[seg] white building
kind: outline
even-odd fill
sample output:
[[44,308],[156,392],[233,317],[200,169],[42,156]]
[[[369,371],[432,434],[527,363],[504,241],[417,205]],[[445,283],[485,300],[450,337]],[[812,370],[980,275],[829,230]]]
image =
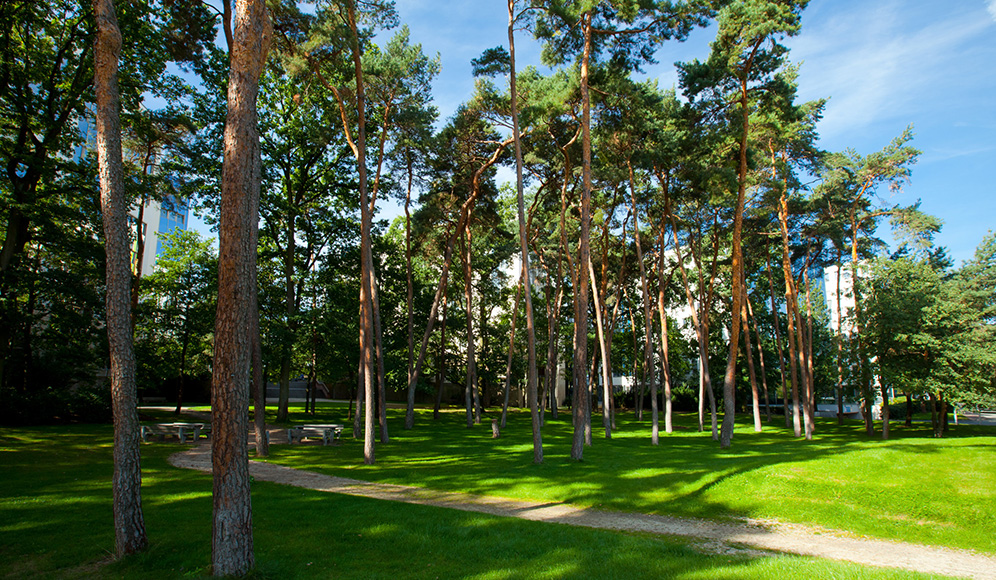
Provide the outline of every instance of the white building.
[[[163,246],[159,235],[177,230],[186,230],[188,225],[189,209],[185,204],[169,194],[161,201],[153,199],[147,201],[142,208],[138,203],[129,210],[131,231],[137,232],[136,224],[140,214],[142,223],[140,230],[144,245],[141,258],[138,254],[139,244],[137,239],[133,240],[132,253],[132,265],[135,270],[140,263],[142,277],[150,275],[154,270],[156,259],[162,252]],[[96,142],[96,127],[87,115],[79,121],[79,129],[84,141],[75,148],[73,159],[77,161],[93,149]]]
[[[853,313],[855,305],[855,300],[853,290],[853,271],[850,263],[842,266],[833,265],[825,268],[823,274],[826,303],[830,319],[830,330],[836,334],[838,327],[845,336],[849,336],[853,329]],[[859,265],[858,270],[859,277],[865,273],[865,265]],[[838,295],[840,303],[838,319]],[[839,272],[839,289],[838,286],[838,270]]]

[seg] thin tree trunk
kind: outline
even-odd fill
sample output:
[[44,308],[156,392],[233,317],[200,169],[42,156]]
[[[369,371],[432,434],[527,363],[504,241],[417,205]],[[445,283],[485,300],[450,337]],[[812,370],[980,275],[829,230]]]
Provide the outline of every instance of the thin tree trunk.
[[[389,437],[386,414],[387,403],[386,398],[386,377],[383,350],[383,337],[382,332],[377,281],[374,277],[370,282],[372,294],[374,331],[375,331],[377,367],[377,418],[381,443],[389,443]],[[373,278],[373,270],[371,269],[370,274]]]
[[753,358],[748,321],[747,304],[746,298],[741,306],[742,310],[741,320],[743,328],[744,346],[748,364],[748,368],[752,395],[752,409],[755,432],[762,432],[762,427],[760,409],[760,399]]
[[767,384],[763,345],[760,328],[754,314],[749,294],[745,298],[745,302],[747,306],[750,319],[754,326],[758,352],[758,358],[762,383],[762,389],[764,397],[766,421],[771,421],[771,413],[769,393]]
[[266,398],[264,377],[262,365],[261,338],[258,303],[258,292],[255,292],[251,314],[252,326],[250,330],[250,336],[252,352],[252,377],[254,408],[254,426],[256,442],[256,456],[261,457],[267,457],[269,453],[269,444],[265,422],[265,414]]
[[789,242],[787,222],[788,212],[786,193],[783,189],[780,197],[778,213],[781,231],[782,243],[782,265],[785,290],[788,347],[790,364],[790,376],[792,395],[792,422],[794,435],[799,438],[802,434],[802,430],[799,403],[799,386],[797,382],[797,372],[798,360],[798,354],[803,345],[796,343],[797,298],[789,253]]
[[852,240],[851,255],[852,281],[852,291],[854,299],[854,324],[852,334],[855,346],[856,361],[860,378],[860,386],[862,395],[864,399],[863,410],[863,416],[867,435],[871,437],[874,433],[872,415],[873,395],[871,385],[872,381],[868,358],[865,350],[866,346],[862,334],[862,319],[860,286],[858,275],[858,234],[859,222],[855,215],[855,210],[852,205],[851,212],[851,236]]
[[[408,176],[404,209],[405,215],[405,242],[406,276],[407,291],[406,296],[407,320],[407,376],[410,382],[414,372],[414,339],[413,276],[411,238],[411,216],[410,209],[413,184],[413,162],[409,157],[407,168],[407,176]],[[412,429],[414,421],[414,387],[407,393],[409,398],[406,414],[405,429]],[[408,407],[412,409],[410,423],[407,411]]]
[[660,247],[658,255],[659,262],[658,267],[658,294],[657,305],[661,328],[660,341],[662,364],[662,374],[664,390],[665,416],[665,432],[669,434],[673,433],[673,409],[671,375],[669,359],[669,342],[667,316],[665,310],[665,300],[664,296],[665,286],[664,274],[665,258],[665,237],[663,220],[660,227],[659,242]]
[[97,148],[106,258],[106,320],[110,359],[110,372],[114,426],[114,470],[112,482],[116,557],[121,557],[144,550],[148,545],[141,500],[140,431],[137,409],[137,394],[130,300],[131,289],[130,250],[128,239],[119,114],[118,65],[122,42],[113,0],[93,0],[97,29],[94,56],[94,86],[96,97]]
[[504,148],[511,144],[513,139],[507,139],[498,145],[490,158],[476,170],[472,178],[471,194],[461,206],[457,223],[454,230],[450,235],[444,255],[440,279],[427,322],[426,328],[415,365],[414,370],[409,378],[408,391],[408,406],[406,414],[406,429],[410,429],[414,424],[414,390],[421,372],[440,301],[446,290],[449,270],[456,241],[462,238],[465,228],[469,228],[471,212],[481,191],[481,178],[485,171],[495,164]]
[[631,162],[627,160],[627,165],[629,177],[630,192],[634,223],[634,235],[640,278],[644,319],[644,372],[649,383],[651,398],[651,445],[659,445],[659,413],[656,381],[655,376],[655,364],[653,358],[653,322],[650,292],[643,256],[639,223],[639,212],[637,207],[635,181],[634,173]]
[[843,390],[844,368],[842,321],[841,290],[841,272],[842,268],[841,257],[841,251],[839,248],[837,253],[836,286],[836,310],[837,322],[836,335],[837,357],[837,380],[836,385],[837,421],[838,425],[843,425],[844,412],[843,411],[843,401],[842,394]]
[[472,428],[477,419],[474,412],[474,402],[477,387],[476,364],[476,338],[474,333],[472,299],[471,247],[472,243],[471,231],[469,226],[466,230],[466,239],[463,243],[462,253],[464,274],[464,296],[465,302],[467,338],[466,343],[466,361],[467,367],[465,385],[465,399],[467,428]]
[[[532,424],[534,464],[542,463],[543,459],[541,420],[538,405],[538,377],[536,353],[534,316],[529,268],[528,240],[525,216],[523,184],[523,165],[518,112],[518,104],[514,34],[515,10],[515,0],[508,0],[508,34],[510,53],[510,98],[516,166],[516,184],[520,247],[525,301],[528,361],[527,376],[527,396],[529,403]],[[505,415],[503,410],[502,422],[504,426]]]
[[251,326],[252,273],[255,267],[256,249],[252,245],[261,179],[261,167],[256,106],[259,78],[265,64],[272,28],[265,4],[259,0],[238,0],[235,13],[234,42],[231,52],[231,70],[228,89],[228,114],[225,126],[225,146],[219,231],[219,291],[216,321],[212,389],[212,460],[214,477],[213,496],[212,571],[215,576],[243,575],[253,568],[254,562],[247,447],[251,344],[246,329]]
[[518,286],[517,284],[511,318],[510,338],[504,384],[503,387],[503,400],[502,411],[500,421],[500,428],[504,429],[506,425],[507,413],[508,405],[510,397],[512,368],[514,351],[516,326],[519,304],[523,291],[523,282],[521,274]]
[[[593,292],[593,297],[595,302],[594,307],[596,318],[596,326],[602,363],[601,365],[602,373],[603,399],[602,409],[603,419],[603,427],[605,431],[605,438],[610,440],[612,431],[611,420],[609,413],[608,401],[610,396],[611,382],[609,367],[607,363],[609,356],[607,348],[607,341],[605,337],[605,326],[603,323],[603,314],[598,292]],[[593,288],[597,286],[592,265],[589,260],[588,266],[590,281]]]
[[445,378],[445,360],[446,354],[445,339],[447,324],[447,302],[444,294],[442,301],[442,316],[437,368],[438,369],[436,391],[436,396],[433,416],[435,421],[439,419],[440,410],[442,398],[442,391]]
[[[694,326],[696,330],[699,344],[699,430],[704,432],[704,412],[705,398],[707,394],[710,405],[713,440],[718,440],[718,434],[715,398],[713,393],[709,371],[708,352],[709,337],[708,318],[708,303],[712,299],[700,300],[701,315],[698,314],[691,292],[683,257],[674,222],[673,215],[669,215],[672,225],[672,233],[687,301]],[[702,277],[700,268],[700,288],[702,285]],[[716,262],[715,254],[713,260],[714,266]],[[714,243],[714,255],[716,250]]]
[[780,324],[777,313],[775,293],[770,263],[770,260],[766,258],[766,266],[769,284],[772,316],[780,371],[782,389],[781,389],[786,428],[791,427],[791,419],[788,406],[787,381],[785,369],[785,359],[780,330]]

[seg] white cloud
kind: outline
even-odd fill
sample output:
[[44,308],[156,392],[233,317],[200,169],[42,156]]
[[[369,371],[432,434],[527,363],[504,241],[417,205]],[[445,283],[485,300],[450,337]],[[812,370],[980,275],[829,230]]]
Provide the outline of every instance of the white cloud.
[[987,5],[987,9],[990,15],[993,17],[994,21],[996,21],[996,0],[988,0]]

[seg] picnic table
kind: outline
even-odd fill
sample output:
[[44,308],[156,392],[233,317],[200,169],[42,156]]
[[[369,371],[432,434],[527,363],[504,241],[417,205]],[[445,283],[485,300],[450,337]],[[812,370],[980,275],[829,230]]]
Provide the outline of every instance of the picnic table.
[[192,435],[194,441],[198,440],[201,434],[202,430],[206,432],[205,423],[195,423],[176,422],[172,423],[160,423],[141,426],[141,435],[143,442],[147,441],[150,435],[158,435],[164,437],[167,435],[176,435],[181,443],[185,443],[187,437]]
[[288,438],[291,443],[295,443],[295,438],[299,444],[304,437],[315,438],[321,437],[324,445],[328,445],[338,439],[344,427],[342,424],[309,424],[288,428]]

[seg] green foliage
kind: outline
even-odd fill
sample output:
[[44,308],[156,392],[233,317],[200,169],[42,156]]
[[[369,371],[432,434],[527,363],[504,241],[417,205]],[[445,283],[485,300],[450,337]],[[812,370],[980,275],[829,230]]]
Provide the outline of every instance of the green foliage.
[[980,246],[975,259],[956,272],[948,272],[946,260],[933,260],[931,252],[919,258],[901,253],[892,259],[876,261],[866,284],[868,293],[865,313],[871,352],[878,356],[878,368],[886,384],[907,393],[934,393],[954,401],[971,405],[992,401],[993,379],[996,374],[996,358],[991,349],[994,331],[986,304],[996,292],[991,272],[985,271],[992,245],[991,236]]
[[167,384],[173,385],[187,377],[203,376],[210,373],[214,325],[217,297],[218,260],[210,240],[203,240],[197,232],[178,230],[174,233],[160,234],[164,250],[157,260],[155,272],[144,279],[141,288],[140,306],[136,321],[135,342],[139,393],[148,396],[173,395],[172,388],[166,389]]

